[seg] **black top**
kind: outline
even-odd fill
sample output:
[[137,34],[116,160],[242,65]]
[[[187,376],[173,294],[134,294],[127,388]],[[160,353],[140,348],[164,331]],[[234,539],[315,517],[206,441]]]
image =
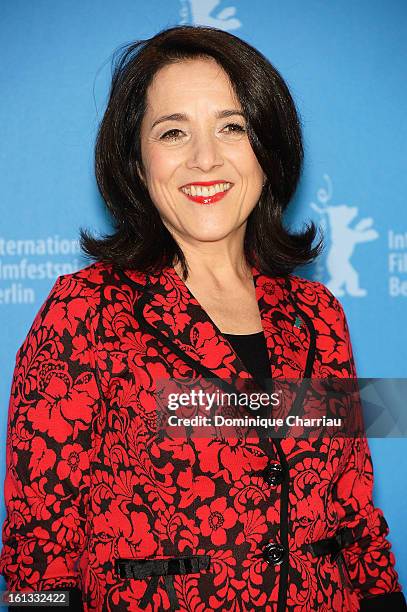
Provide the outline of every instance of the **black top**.
[[262,331],[250,334],[222,334],[230,343],[235,351],[243,362],[249,372],[261,387],[265,387],[265,379],[271,379],[271,373],[267,347],[265,337]]

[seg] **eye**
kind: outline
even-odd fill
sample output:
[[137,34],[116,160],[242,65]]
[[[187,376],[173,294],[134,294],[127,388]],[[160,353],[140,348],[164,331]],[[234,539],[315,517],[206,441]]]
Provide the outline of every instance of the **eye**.
[[173,134],[176,133],[178,133],[182,131],[174,128],[164,133],[160,138],[160,139],[169,140],[173,140],[177,139],[177,136]]
[[230,132],[228,133],[243,133],[246,131],[244,127],[239,124],[235,123],[231,123],[226,126],[225,127],[224,129],[228,128],[232,128],[234,129]]

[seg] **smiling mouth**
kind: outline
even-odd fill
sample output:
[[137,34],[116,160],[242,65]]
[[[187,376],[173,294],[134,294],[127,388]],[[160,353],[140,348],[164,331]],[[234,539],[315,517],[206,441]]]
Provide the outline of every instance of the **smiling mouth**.
[[229,182],[224,182],[222,183],[218,183],[206,186],[197,184],[191,184],[180,188],[180,191],[190,200],[199,204],[212,204],[222,199],[230,190],[233,186],[233,184]]

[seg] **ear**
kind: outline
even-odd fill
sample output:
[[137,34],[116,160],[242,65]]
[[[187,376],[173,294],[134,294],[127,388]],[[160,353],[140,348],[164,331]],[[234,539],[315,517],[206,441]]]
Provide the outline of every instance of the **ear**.
[[147,186],[146,183],[143,173],[143,172],[138,162],[136,160],[136,166],[137,172],[141,181],[143,182],[144,186]]

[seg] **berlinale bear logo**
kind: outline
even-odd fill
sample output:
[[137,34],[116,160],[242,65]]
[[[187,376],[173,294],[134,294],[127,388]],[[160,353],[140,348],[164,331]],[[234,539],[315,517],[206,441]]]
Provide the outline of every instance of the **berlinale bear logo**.
[[203,25],[210,26],[225,30],[235,30],[241,27],[242,23],[239,19],[235,17],[236,9],[234,6],[225,7],[215,14],[213,12],[216,7],[220,4],[220,0],[181,0],[180,17],[180,24],[186,24]]
[[330,278],[326,284],[335,296],[342,296],[346,294],[357,297],[367,296],[367,291],[359,286],[359,274],[350,261],[357,244],[373,241],[380,235],[371,227],[374,220],[370,217],[363,218],[351,228],[350,224],[358,214],[358,207],[343,204],[334,206],[328,204],[332,196],[332,184],[328,175],[323,175],[328,184],[328,189],[321,188],[318,192],[317,198],[320,205],[311,202],[310,206],[317,212],[325,218],[321,224],[323,230],[327,229],[326,219],[328,220],[330,237],[331,241],[326,261],[326,265]]

